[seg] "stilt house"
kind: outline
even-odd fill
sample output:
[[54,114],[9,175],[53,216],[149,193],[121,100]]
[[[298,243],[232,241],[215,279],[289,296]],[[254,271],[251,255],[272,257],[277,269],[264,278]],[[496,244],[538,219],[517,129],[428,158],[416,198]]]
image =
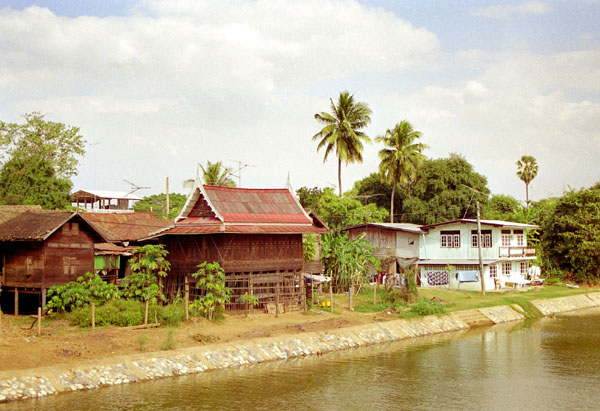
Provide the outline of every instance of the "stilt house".
[[[94,244],[107,241],[103,235],[89,224],[78,213],[71,211],[55,211],[36,209],[27,209],[23,212],[14,213],[14,209],[6,209],[6,213],[0,208],[0,214],[11,214],[11,218],[1,219],[0,230],[0,282],[3,307],[18,314],[19,306],[19,294],[25,294],[22,302],[27,306],[45,306],[46,289],[52,286],[69,282],[86,273],[94,271]],[[9,293],[14,299],[8,298]]]
[[231,301],[226,308],[230,310],[241,310],[246,307],[240,297],[246,293],[256,296],[261,306],[278,301],[286,310],[299,308],[301,300],[303,265],[302,234],[309,233],[319,234],[329,231],[309,216],[289,189],[251,189],[196,185],[176,221],[173,227],[155,233],[147,239],[158,238],[169,252],[168,259],[171,264],[171,270],[165,281],[164,292],[172,298],[178,294],[182,295],[185,278],[193,282],[191,275],[200,263],[218,261],[225,271],[227,286],[233,290]]

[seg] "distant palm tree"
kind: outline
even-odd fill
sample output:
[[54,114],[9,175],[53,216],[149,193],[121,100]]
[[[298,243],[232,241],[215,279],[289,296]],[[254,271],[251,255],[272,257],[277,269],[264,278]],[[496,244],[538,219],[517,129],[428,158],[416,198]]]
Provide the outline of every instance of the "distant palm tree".
[[425,157],[421,152],[429,146],[415,141],[421,137],[421,133],[413,130],[412,125],[406,120],[396,124],[394,128],[386,130],[385,134],[376,138],[376,142],[383,142],[386,147],[379,151],[380,162],[379,171],[382,180],[392,185],[392,190],[390,210],[390,222],[394,223],[394,199],[396,188],[396,184],[400,184],[403,188],[408,188],[415,179],[418,167]]
[[350,162],[362,162],[362,154],[363,146],[362,141],[370,143],[370,138],[360,131],[370,123],[370,118],[371,112],[366,103],[360,102],[355,102],[354,96],[345,91],[339,94],[337,105],[331,98],[331,113],[322,112],[315,114],[314,118],[325,125],[319,132],[312,137],[313,141],[319,140],[317,151],[325,147],[324,162],[333,150],[338,158],[338,185],[340,198],[342,194],[341,167],[342,160],[347,164]]
[[236,187],[235,182],[231,178],[232,172],[230,168],[223,166],[221,161],[213,163],[207,161],[206,169],[204,166],[200,165],[203,173],[203,180],[205,184],[217,186]]
[[236,187],[235,183],[231,178],[232,172],[230,168],[223,166],[221,161],[213,163],[207,160],[206,168],[199,163],[196,174],[196,179],[188,179],[183,182],[183,186],[187,188],[193,187],[195,181],[200,182],[200,171],[201,169],[203,174],[202,179],[205,184],[210,185],[232,187]]
[[516,164],[518,167],[517,176],[525,183],[526,187],[526,206],[529,207],[528,187],[530,183],[536,176],[538,172],[539,167],[534,156],[524,155]]

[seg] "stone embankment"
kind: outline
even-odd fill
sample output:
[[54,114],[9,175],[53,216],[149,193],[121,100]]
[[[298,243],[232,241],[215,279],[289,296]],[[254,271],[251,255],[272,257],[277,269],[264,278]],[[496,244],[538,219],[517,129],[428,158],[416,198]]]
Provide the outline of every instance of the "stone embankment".
[[[66,392],[151,380],[159,378],[198,373],[270,361],[322,354],[334,351],[455,331],[465,330],[482,325],[490,325],[525,319],[523,314],[509,306],[492,307],[455,313],[443,317],[429,316],[418,319],[381,322],[318,333],[307,333],[293,336],[258,339],[243,342],[187,348],[170,351],[141,354],[112,359],[110,364],[82,364],[75,368],[61,366],[0,373],[0,402],[34,398]],[[545,315],[600,306],[600,293],[533,301],[534,305]]]

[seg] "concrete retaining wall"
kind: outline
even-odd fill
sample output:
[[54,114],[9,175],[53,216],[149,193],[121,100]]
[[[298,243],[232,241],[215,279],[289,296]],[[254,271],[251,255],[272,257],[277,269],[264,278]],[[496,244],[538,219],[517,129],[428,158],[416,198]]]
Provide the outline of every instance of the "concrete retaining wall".
[[[242,342],[185,348],[169,351],[132,355],[112,359],[110,364],[81,364],[75,367],[58,366],[27,370],[0,372],[0,402],[47,396],[63,392],[91,389],[107,386],[137,382],[173,376],[191,374],[258,363],[313,355],[424,336],[470,329],[469,325],[455,315],[441,317],[429,316],[412,320],[398,320],[386,322],[379,322],[319,333],[309,333],[265,339],[258,339]],[[585,308],[600,306],[600,293],[533,301],[536,307],[545,315]],[[496,324],[524,319],[523,315],[507,305],[478,309],[483,315]]]

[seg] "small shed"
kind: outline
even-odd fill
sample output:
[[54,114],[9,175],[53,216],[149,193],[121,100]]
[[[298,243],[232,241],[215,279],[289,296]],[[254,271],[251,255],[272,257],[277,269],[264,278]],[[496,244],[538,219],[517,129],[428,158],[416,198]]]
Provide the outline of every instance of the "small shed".
[[94,271],[94,244],[106,242],[106,239],[77,213],[72,211],[56,211],[33,209],[19,214],[0,224],[0,248],[2,267],[0,278],[3,306],[9,303],[6,297],[7,292],[14,294],[13,311],[18,314],[19,306],[19,294],[32,295],[39,299],[38,304],[44,308],[47,288],[75,280],[78,276]]
[[[406,223],[366,223],[347,227],[340,230],[349,232],[349,239],[353,240],[364,234],[364,239],[370,242],[377,249],[374,254],[380,261],[382,265],[382,271],[388,273],[395,273],[400,272],[400,268],[408,267],[419,260],[419,242],[421,234],[421,225]],[[376,272],[375,267],[372,267],[372,275]]]

